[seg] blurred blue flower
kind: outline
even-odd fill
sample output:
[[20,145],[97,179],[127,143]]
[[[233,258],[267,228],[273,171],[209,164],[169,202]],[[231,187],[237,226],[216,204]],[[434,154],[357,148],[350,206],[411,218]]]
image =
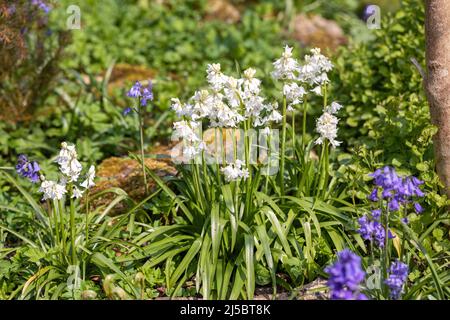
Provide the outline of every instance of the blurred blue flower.
[[137,98],[141,97],[141,90],[142,86],[140,82],[138,81],[136,81],[136,82],[127,93],[127,96],[133,98]]
[[31,0],[31,4],[37,6],[47,14],[51,11],[51,7],[47,4],[46,4],[44,0]]
[[127,93],[127,96],[133,98],[141,98],[140,103],[142,107],[143,107],[147,106],[148,100],[152,101],[153,99],[153,85],[150,79],[147,87],[143,87],[141,83],[138,80]]
[[331,291],[331,299],[336,300],[367,300],[367,298],[364,294],[360,293],[360,283],[365,279],[365,273],[362,269],[361,264],[361,258],[348,249],[344,249],[343,251],[339,252],[337,261],[332,265],[325,268],[325,271],[329,276],[327,284]]
[[396,259],[391,265],[389,272],[389,277],[385,281],[386,285],[390,288],[390,295],[392,299],[399,299],[403,290],[403,286],[406,281],[408,274],[408,266],[400,261]]
[[147,101],[149,100],[152,101],[153,99],[153,85],[151,81],[149,79],[149,83],[147,87],[145,88],[143,88],[142,93],[141,106],[145,107],[147,105]]
[[[381,197],[388,201],[388,209],[391,211],[398,211],[402,205],[412,202],[415,197],[422,197],[426,194],[419,188],[424,182],[413,176],[403,178],[398,176],[394,168],[387,166],[381,169],[377,169],[373,174],[369,175],[375,179],[373,181],[376,186],[368,197],[368,199],[374,202],[379,201],[378,193],[381,188]],[[422,207],[416,201],[414,204],[415,211],[419,213],[423,211]]]
[[379,221],[381,214],[381,210],[374,210],[371,216],[365,215],[358,220],[360,226],[358,232],[364,240],[374,241],[374,243],[380,247],[384,247],[385,243],[385,230],[383,226]]
[[414,208],[417,213],[421,213],[423,212],[423,208],[419,203],[415,202],[414,204]]
[[30,180],[31,182],[36,183],[39,181],[39,174],[40,168],[37,162],[35,161],[29,161],[27,156],[22,154],[18,156],[18,161],[16,166],[16,170],[18,174]]
[[124,115],[125,116],[129,114],[132,110],[132,108],[128,107],[126,108],[122,111],[123,116]]

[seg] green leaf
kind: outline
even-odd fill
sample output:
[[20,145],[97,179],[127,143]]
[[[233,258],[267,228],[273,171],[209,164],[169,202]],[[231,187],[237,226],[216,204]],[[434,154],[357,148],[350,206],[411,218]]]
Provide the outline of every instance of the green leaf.
[[189,265],[199,251],[202,245],[202,240],[203,239],[199,238],[192,243],[192,245],[181,262],[179,264],[174,272],[172,273],[168,286],[171,287],[173,286],[182,274],[184,272],[188,269]]
[[249,234],[244,235],[245,243],[245,253],[244,258],[245,256],[246,272],[246,283],[247,295],[249,299],[253,299],[255,288],[255,283],[254,260],[254,254],[253,252],[254,248],[254,244],[253,235]]

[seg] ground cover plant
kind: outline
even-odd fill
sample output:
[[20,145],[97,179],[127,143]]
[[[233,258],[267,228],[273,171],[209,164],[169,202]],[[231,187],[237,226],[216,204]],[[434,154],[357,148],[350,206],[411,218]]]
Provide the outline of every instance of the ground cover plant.
[[[316,283],[314,298],[354,300],[448,299],[450,295],[449,200],[436,172],[432,137],[439,129],[430,122],[427,98],[422,88],[425,42],[423,29],[424,9],[420,1],[403,1],[395,13],[383,17],[381,30],[368,30],[362,19],[367,12],[354,1],[340,1],[335,5],[325,1],[251,1],[219,1],[235,14],[218,19],[211,1],[110,1],[81,1],[82,30],[71,30],[72,43],[63,42],[66,1],[10,1],[0,7],[0,18],[10,24],[0,34],[14,35],[13,44],[0,37],[3,57],[13,59],[18,42],[24,46],[20,67],[2,73],[0,103],[15,91],[34,95],[32,103],[19,103],[29,116],[22,119],[1,118],[0,129],[0,299],[143,299],[192,297],[204,299],[252,299],[264,289],[274,299],[304,299],[307,286]],[[299,42],[292,34],[297,14],[318,15],[337,21],[349,39],[346,46],[333,50]],[[22,34],[17,26],[26,21],[30,29]],[[42,36],[47,27],[60,37],[60,43],[53,35]],[[34,57],[36,42],[47,48]],[[48,75],[41,84],[45,90],[39,90],[32,84]],[[14,103],[0,105],[4,114]]]

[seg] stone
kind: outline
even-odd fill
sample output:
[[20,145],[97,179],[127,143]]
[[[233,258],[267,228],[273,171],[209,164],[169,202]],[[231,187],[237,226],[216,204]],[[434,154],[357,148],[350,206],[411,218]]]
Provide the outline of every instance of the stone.
[[303,45],[311,47],[318,47],[324,50],[329,49],[334,51],[340,46],[347,44],[348,40],[340,26],[335,21],[326,19],[318,15],[309,15],[301,14],[294,17],[292,22],[293,30],[291,37],[301,42]]

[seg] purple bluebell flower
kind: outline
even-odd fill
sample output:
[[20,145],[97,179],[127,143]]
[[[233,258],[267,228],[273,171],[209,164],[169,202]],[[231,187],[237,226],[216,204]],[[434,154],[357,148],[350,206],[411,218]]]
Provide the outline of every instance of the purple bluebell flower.
[[48,4],[47,5],[45,1],[41,0],[31,0],[31,4],[36,6],[40,8],[42,10],[47,14],[51,11],[51,8]]
[[147,105],[147,101],[149,100],[152,101],[153,99],[153,85],[151,81],[149,79],[149,83],[147,87],[143,88],[142,92],[141,105],[141,106],[145,107]]
[[136,81],[136,82],[127,93],[127,96],[133,98],[137,98],[141,97],[141,90],[142,86],[140,82],[138,81]]
[[388,209],[391,211],[395,211],[399,210],[399,202],[395,197],[390,201],[389,201],[388,205]]
[[371,211],[372,213],[372,215],[373,219],[378,220],[381,218],[381,213],[382,213],[381,209],[376,209]]
[[383,226],[379,221],[381,216],[381,210],[373,210],[371,215],[365,215],[358,220],[360,226],[358,232],[364,240],[372,241],[377,245],[382,248],[385,244],[385,230]]
[[[387,201],[389,211],[398,211],[402,205],[412,202],[415,197],[422,197],[425,195],[420,187],[424,182],[413,176],[402,178],[397,175],[394,168],[387,166],[381,169],[377,169],[371,176],[375,179],[373,181],[376,186],[368,197],[371,201],[379,201],[378,194],[380,188],[381,190],[381,197]],[[416,206],[414,203],[414,207],[418,212],[422,209],[420,205]]]
[[393,234],[392,233],[389,229],[388,231],[388,238],[390,239],[394,239],[396,236]]
[[395,191],[397,187],[401,184],[402,180],[396,173],[394,168],[386,166],[382,169],[377,169],[374,173],[370,175],[374,178],[374,184],[379,187],[383,188],[383,198],[387,198],[391,196],[393,191]]
[[408,218],[406,217],[405,217],[401,219],[402,222],[406,224],[410,223],[409,222]]
[[414,208],[417,213],[421,213],[423,212],[423,208],[419,203],[415,202],[414,204]]
[[400,261],[396,259],[391,265],[389,272],[389,277],[385,281],[386,285],[390,288],[390,297],[393,299],[399,299],[401,295],[404,285],[407,279],[408,273],[408,266]]
[[18,161],[16,166],[16,170],[18,174],[30,180],[31,182],[36,183],[39,181],[39,174],[40,168],[37,162],[35,161],[29,161],[27,156],[23,154],[22,154],[18,156]]
[[331,291],[331,299],[336,300],[367,300],[367,298],[364,294],[360,293],[360,283],[365,279],[365,273],[362,269],[361,264],[361,258],[350,250],[344,249],[343,251],[339,252],[337,261],[332,265],[325,268],[325,271],[329,276],[327,284]]
[[143,107],[147,106],[148,100],[152,101],[153,99],[153,85],[151,81],[150,79],[147,87],[142,87],[142,85],[138,80],[127,93],[127,96],[133,98],[140,98],[140,105]]
[[374,202],[377,202],[379,200],[378,195],[378,188],[374,188],[370,195],[369,195],[368,199]]
[[16,6],[15,4],[11,4],[7,9],[7,11],[9,15],[13,15],[17,10]]
[[122,111],[123,116],[124,115],[125,116],[129,114],[132,110],[132,108],[128,107],[126,108]]
[[364,9],[363,13],[362,14],[362,19],[367,22],[368,19],[376,13],[376,9],[374,5],[367,5]]

